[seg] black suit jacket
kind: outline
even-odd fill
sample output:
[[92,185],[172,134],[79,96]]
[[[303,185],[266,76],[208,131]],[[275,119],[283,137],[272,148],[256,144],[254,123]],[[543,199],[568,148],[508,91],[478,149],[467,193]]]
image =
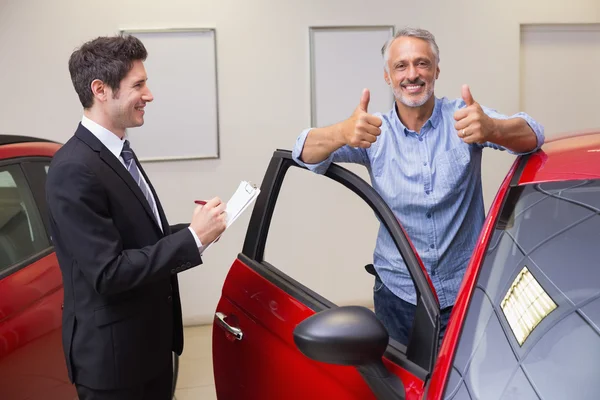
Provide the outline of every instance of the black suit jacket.
[[180,354],[183,348],[183,334],[181,308],[176,273],[202,263],[193,235],[184,224],[173,227],[169,226],[155,191],[138,162],[138,167],[149,185],[156,200],[164,232],[160,228],[150,207],[137,184],[123,165],[89,130],[80,125],[75,134],[56,154],[49,169],[46,188],[52,238],[62,273],[64,286],[63,345],[70,378],[73,382],[96,389],[117,389],[141,384],[158,375],[168,367],[173,350]]

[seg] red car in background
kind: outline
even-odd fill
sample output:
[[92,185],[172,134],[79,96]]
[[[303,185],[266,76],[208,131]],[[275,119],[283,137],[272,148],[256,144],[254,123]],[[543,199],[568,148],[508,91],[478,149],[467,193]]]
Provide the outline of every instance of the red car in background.
[[70,400],[78,398],[73,385],[69,382],[62,347],[61,333],[63,292],[62,277],[50,238],[44,189],[47,171],[52,157],[61,145],[46,140],[27,137],[0,135],[0,399],[9,400],[41,399],[54,400]]
[[242,251],[229,270],[215,314],[213,333],[213,363],[217,395],[220,400],[239,399],[436,399],[470,400],[481,399],[600,399],[600,200],[600,131],[548,142],[537,153],[517,158],[496,195],[467,269],[443,343],[438,343],[440,312],[437,296],[415,250],[392,212],[370,184],[334,163],[325,175],[360,197],[372,210],[391,235],[413,278],[419,302],[408,347],[389,339],[384,327],[369,309],[357,306],[338,306],[279,270],[263,257],[272,217],[287,171],[296,166],[289,151],[275,151],[262,182],[260,195],[253,210]]

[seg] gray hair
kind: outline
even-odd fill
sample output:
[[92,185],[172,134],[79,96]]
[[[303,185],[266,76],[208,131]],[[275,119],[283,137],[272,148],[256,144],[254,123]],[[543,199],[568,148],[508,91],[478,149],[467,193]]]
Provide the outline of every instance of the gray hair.
[[436,62],[439,63],[440,59],[439,52],[439,48],[432,33],[424,29],[406,27],[397,32],[392,38],[388,39],[384,45],[381,50],[383,58],[384,64],[384,68],[388,71],[389,48],[394,40],[400,37],[413,37],[421,39],[427,41],[430,45],[432,51],[436,59]]

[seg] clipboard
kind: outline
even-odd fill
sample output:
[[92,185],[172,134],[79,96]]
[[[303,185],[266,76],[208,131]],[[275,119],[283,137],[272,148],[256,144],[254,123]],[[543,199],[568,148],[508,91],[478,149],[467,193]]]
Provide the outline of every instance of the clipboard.
[[[253,184],[247,181],[242,181],[233,195],[227,203],[226,210],[227,217],[226,218],[226,231],[235,221],[248,207],[248,206],[254,202],[260,193],[260,189]],[[203,253],[215,242],[221,237],[222,234],[205,247]]]

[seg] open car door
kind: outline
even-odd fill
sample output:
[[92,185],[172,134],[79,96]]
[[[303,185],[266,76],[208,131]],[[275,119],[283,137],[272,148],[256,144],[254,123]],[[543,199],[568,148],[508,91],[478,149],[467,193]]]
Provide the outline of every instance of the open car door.
[[[353,311],[340,307],[282,272],[263,257],[273,214],[280,191],[290,167],[303,168],[294,163],[290,151],[276,150],[273,155],[261,185],[261,192],[253,210],[242,251],[232,265],[223,286],[222,295],[216,310],[213,329],[213,361],[216,390],[219,399],[374,399],[421,399],[437,356],[440,321],[439,303],[420,260],[394,214],[371,186],[357,175],[333,163],[325,176],[349,189],[372,209],[381,224],[388,230],[407,266],[414,283],[418,301],[410,344],[404,346],[391,339],[388,344],[385,330],[385,343],[382,349],[385,367],[372,368],[372,350],[366,342],[354,347],[346,335],[382,326],[370,310],[358,307],[359,316],[350,332],[332,332],[340,337],[329,337],[327,347],[337,354],[344,365],[336,365],[312,360],[300,351],[294,337],[294,330],[305,320],[324,311],[334,316],[324,323],[335,324],[335,320],[353,318]],[[338,310],[346,310],[346,316],[336,314]],[[343,356],[347,351],[353,351],[352,355]],[[305,352],[312,351],[309,344]],[[301,172],[311,174],[307,169]]]

